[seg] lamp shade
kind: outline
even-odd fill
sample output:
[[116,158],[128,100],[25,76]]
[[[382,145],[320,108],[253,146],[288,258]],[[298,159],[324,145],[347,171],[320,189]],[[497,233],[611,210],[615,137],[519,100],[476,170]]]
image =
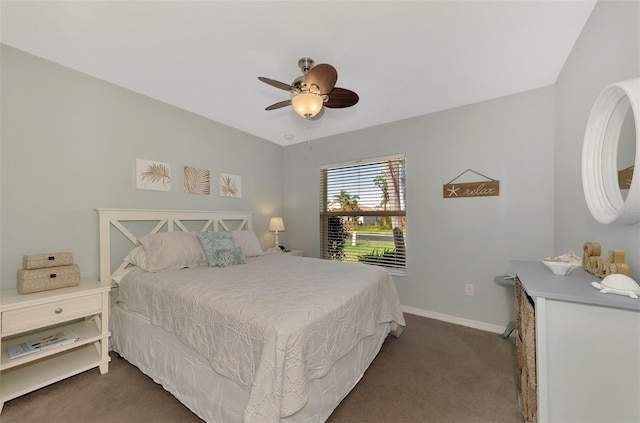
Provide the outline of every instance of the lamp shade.
[[322,108],[323,104],[323,99],[320,95],[312,93],[306,92],[302,92],[302,93],[295,95],[291,100],[293,108],[299,115],[308,119],[318,114]]
[[272,217],[270,220],[268,229],[271,231],[276,231],[276,232],[285,230],[285,227],[283,221],[281,217]]

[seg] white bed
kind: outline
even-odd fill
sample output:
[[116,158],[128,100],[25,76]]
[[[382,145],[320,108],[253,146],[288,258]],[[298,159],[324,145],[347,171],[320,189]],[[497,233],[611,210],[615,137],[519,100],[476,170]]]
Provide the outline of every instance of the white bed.
[[[184,212],[100,209],[101,280],[111,280],[114,272],[120,281],[118,303],[112,309],[111,325],[113,349],[160,384],[205,421],[226,423],[237,422],[323,422],[360,379],[379,351],[388,334],[399,335],[405,325],[393,281],[387,271],[378,267],[283,255],[258,255],[247,258],[245,264],[222,267],[199,266],[150,272],[122,264],[112,273],[111,255],[120,255],[113,233],[120,233],[133,244],[144,234],[166,231],[198,232],[251,231],[251,213]],[[135,235],[125,224],[138,224],[144,221],[158,222],[141,235]]]

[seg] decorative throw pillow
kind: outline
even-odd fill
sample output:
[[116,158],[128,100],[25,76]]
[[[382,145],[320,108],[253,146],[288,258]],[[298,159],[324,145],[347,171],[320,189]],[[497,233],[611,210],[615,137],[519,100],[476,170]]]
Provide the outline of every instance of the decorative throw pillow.
[[214,254],[216,250],[223,249],[229,249],[237,247],[233,235],[230,231],[225,231],[221,232],[199,232],[197,236],[208,261],[209,266],[213,267],[217,266]]
[[140,237],[138,240],[144,248],[147,265],[147,271],[152,272],[156,272],[164,270],[177,269],[188,267],[205,266],[208,261],[198,239],[194,233],[190,232],[159,232],[154,234],[150,234]]
[[214,251],[214,257],[216,266],[220,267],[224,267],[242,264],[246,264],[245,256],[244,256],[240,247],[236,247],[228,249],[218,249]]
[[235,230],[237,231],[232,231],[236,245],[240,247],[244,256],[249,257],[260,256],[264,254],[261,246],[254,232],[247,230]]

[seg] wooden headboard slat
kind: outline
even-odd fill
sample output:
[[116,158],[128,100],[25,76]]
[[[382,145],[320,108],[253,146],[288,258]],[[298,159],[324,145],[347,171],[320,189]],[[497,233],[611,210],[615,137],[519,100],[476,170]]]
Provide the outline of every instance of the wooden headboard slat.
[[[132,209],[112,209],[98,208],[99,220],[100,282],[111,282],[111,265],[112,261],[111,252],[111,227],[115,228],[134,245],[138,245],[138,238],[120,222],[158,222],[150,233],[156,233],[166,226],[166,231],[171,232],[175,230],[188,231],[185,222],[195,222],[202,221],[206,222],[199,232],[210,231],[230,230],[229,222],[236,222],[239,230],[252,230],[252,212],[216,211],[165,210]],[[118,269],[124,268],[127,264],[121,263]],[[123,257],[118,258],[121,262]]]

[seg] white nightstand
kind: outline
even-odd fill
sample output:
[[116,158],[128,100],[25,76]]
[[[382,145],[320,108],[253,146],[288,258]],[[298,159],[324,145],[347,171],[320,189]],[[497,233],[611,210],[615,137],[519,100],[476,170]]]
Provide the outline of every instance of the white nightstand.
[[274,248],[270,248],[264,253],[269,254],[280,254],[285,255],[300,256],[304,256],[304,254],[303,250],[292,249],[288,251],[284,251]]
[[[110,284],[102,284],[94,280],[82,280],[78,286],[22,295],[14,289],[0,291],[1,334],[0,339],[0,413],[5,402],[50,384],[98,366],[101,374],[107,373],[110,359],[108,352],[108,339],[110,334],[108,329]],[[79,338],[77,342],[33,353],[18,358],[10,359],[5,347],[47,336],[56,331],[74,331]]]

